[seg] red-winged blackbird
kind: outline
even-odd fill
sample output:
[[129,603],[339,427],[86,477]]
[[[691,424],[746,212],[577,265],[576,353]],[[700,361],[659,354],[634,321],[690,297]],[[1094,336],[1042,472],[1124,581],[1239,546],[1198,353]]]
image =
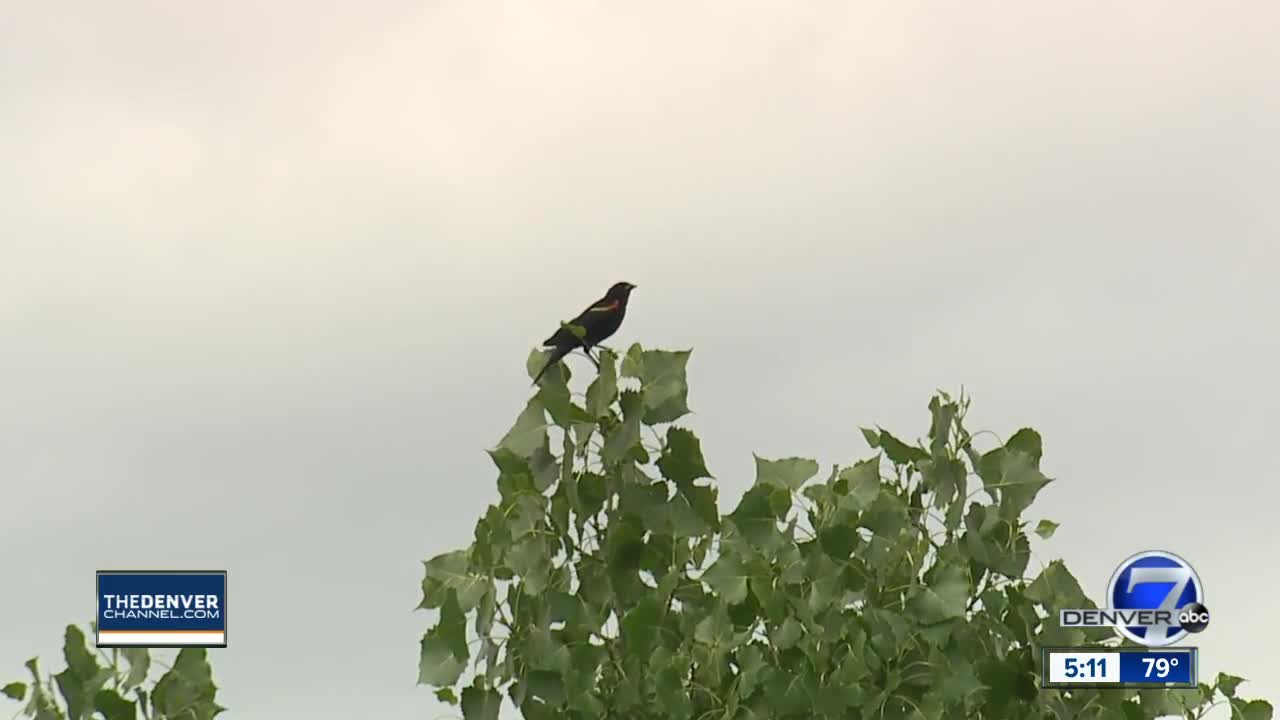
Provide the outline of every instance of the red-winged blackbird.
[[563,326],[543,342],[543,346],[553,348],[549,359],[534,379],[535,386],[549,368],[575,349],[582,348],[594,364],[595,358],[590,355],[589,349],[614,334],[619,328],[624,318],[630,294],[636,286],[627,282],[620,282],[613,285],[602,299],[594,303],[568,324],[583,328],[584,336],[580,338],[567,328]]

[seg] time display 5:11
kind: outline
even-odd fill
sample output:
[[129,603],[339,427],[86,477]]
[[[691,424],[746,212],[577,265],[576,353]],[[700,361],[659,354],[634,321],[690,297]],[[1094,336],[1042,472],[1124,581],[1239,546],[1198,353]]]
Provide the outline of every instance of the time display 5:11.
[[1064,673],[1067,678],[1085,678],[1090,679],[1102,677],[1106,677],[1106,666],[1108,657],[1104,656],[1095,656],[1083,661],[1070,657],[1064,658]]
[[1051,650],[1047,655],[1046,680],[1051,683],[1080,684],[1113,683],[1120,680],[1121,653],[1112,650],[1072,649]]

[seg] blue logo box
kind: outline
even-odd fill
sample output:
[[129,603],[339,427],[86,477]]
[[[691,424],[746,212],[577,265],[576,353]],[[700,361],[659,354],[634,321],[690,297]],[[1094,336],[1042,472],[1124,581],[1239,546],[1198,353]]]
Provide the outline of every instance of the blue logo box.
[[101,648],[126,647],[227,647],[227,571],[98,571],[96,586],[96,645]]

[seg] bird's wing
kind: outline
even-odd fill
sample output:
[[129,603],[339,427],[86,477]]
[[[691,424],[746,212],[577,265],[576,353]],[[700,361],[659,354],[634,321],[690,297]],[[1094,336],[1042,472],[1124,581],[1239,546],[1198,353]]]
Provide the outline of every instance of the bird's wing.
[[592,316],[600,314],[616,312],[621,306],[621,300],[613,300],[611,301],[602,301],[592,306],[585,311],[582,316]]
[[[617,312],[621,307],[621,301],[603,298],[589,307],[568,323],[581,327],[588,331],[597,323]],[[543,346],[554,346],[562,344],[577,344],[578,340],[566,329],[562,327],[544,341]]]

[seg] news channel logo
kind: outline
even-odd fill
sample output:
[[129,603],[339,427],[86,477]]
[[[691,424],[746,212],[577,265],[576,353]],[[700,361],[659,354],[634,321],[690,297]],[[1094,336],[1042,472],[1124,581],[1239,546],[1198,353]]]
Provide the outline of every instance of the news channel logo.
[[103,648],[146,647],[227,647],[227,571],[97,571],[96,584],[96,645]]
[[1178,642],[1190,634],[1205,631],[1210,621],[1209,609],[1204,605],[1204,589],[1199,577],[1190,563],[1172,552],[1152,550],[1135,554],[1121,563],[1111,577],[1106,594],[1108,607],[1096,609],[1065,609],[1060,611],[1060,624],[1064,627],[1113,627],[1123,637],[1147,647],[1162,647]]

